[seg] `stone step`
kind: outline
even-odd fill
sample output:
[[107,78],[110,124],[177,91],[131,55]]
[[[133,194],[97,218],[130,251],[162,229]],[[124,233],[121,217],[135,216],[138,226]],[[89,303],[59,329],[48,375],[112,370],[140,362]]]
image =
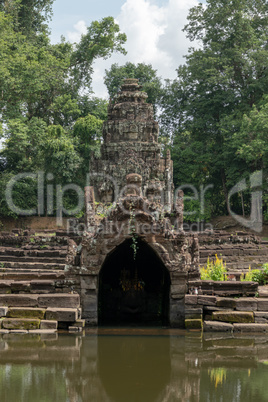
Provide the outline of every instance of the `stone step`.
[[56,308],[80,308],[80,298],[78,294],[64,293],[55,293],[53,294],[4,294],[0,294],[0,306],[7,307],[31,307],[46,308],[51,307]]
[[52,269],[56,269],[60,270],[61,268],[62,270],[66,267],[64,263],[44,263],[38,262],[40,263],[30,262],[1,262],[0,267],[0,272],[8,268],[12,269],[13,270],[18,270],[20,269],[25,270],[29,270],[46,269],[44,270]]
[[268,254],[268,247],[260,246],[262,247],[252,248],[231,248],[217,249],[209,250],[200,248],[200,257],[202,258],[206,258],[215,259],[215,255],[217,254],[219,258],[226,258],[228,257],[230,259],[239,257],[258,256],[267,256]]
[[0,307],[0,316],[3,320],[4,318],[13,319],[28,319],[47,320],[48,322],[47,329],[49,326],[49,322],[69,322],[74,324],[75,326],[82,327],[85,325],[85,320],[78,319],[79,313],[78,308],[69,308],[51,307],[45,308],[23,307]]
[[46,257],[26,256],[14,256],[0,255],[0,265],[8,265],[6,264],[10,262],[21,263],[29,263],[27,262],[34,263],[40,263],[38,262],[45,264],[49,263],[60,264],[65,264],[65,257]]
[[1,321],[1,329],[14,330],[29,330],[40,329],[40,319],[32,318],[3,318]]
[[67,253],[67,248],[63,250],[62,248],[55,249],[55,248],[38,249],[18,248],[12,248],[0,247],[0,256],[14,256],[21,257],[25,256],[36,257],[58,257],[65,258],[65,257]]
[[29,270],[25,271],[20,269],[19,270],[9,269],[1,269],[0,267],[0,280],[23,280],[21,281],[28,280],[60,280],[65,278],[65,272],[62,270]]
[[262,323],[235,323],[231,324],[223,322],[217,321],[204,321],[203,326],[203,331],[206,332],[226,332],[233,333],[231,332],[242,333],[267,333],[268,331],[268,324]]
[[264,323],[268,324],[268,311],[255,311],[254,313],[255,323]]
[[203,324],[203,331],[206,332],[226,332],[230,333],[233,332],[233,325],[228,323],[216,321],[204,321]]
[[78,319],[78,309],[76,308],[60,308],[50,307],[46,309],[46,319],[48,320],[52,320],[60,322],[76,322]]
[[[255,262],[255,263],[251,261],[245,262],[227,263],[226,262],[226,267],[228,272],[231,271],[239,273],[240,272],[247,272],[249,268],[250,265],[251,269],[261,269],[262,265],[264,264],[266,260],[265,261],[259,262]],[[206,266],[206,263],[200,263],[200,267]]]
[[[241,264],[245,264],[245,263],[249,264],[250,262],[257,263],[266,263],[262,261],[267,261],[268,257],[268,253],[267,255],[246,256],[221,256],[220,258],[227,264],[231,265],[235,263],[236,264],[240,263]],[[207,262],[207,258],[205,257],[200,257],[200,264],[206,264]],[[211,258],[210,261],[215,261],[215,259]]]
[[268,333],[268,324],[255,323],[251,324],[241,323],[234,323],[233,326],[234,327],[233,332],[248,333]]
[[38,279],[40,280],[23,281],[0,280],[0,294],[19,293],[55,293],[55,281],[51,280],[42,280]]
[[30,236],[17,236],[13,234],[14,235],[2,235],[2,237],[0,233],[0,246],[3,247],[16,247],[20,246],[25,247],[26,245],[32,248],[33,247],[42,249],[46,245],[52,247],[57,247],[68,246],[68,238],[70,237],[54,237]]
[[258,289],[259,297],[264,298],[268,298],[268,286],[259,286]]
[[45,317],[46,309],[27,307],[10,307],[9,309],[8,307],[6,312],[5,317],[10,318],[34,318],[42,320],[46,318]]
[[212,320],[229,323],[254,323],[254,316],[253,312],[237,311],[214,311],[216,312],[212,312]]

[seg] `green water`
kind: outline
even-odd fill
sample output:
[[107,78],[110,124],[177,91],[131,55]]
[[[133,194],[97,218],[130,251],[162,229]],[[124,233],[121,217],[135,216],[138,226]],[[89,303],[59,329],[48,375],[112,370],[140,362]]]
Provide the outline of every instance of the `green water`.
[[268,401],[268,337],[262,336],[227,337],[216,334],[202,336],[196,332],[189,333],[180,330],[156,329],[102,329],[87,331],[83,337],[67,334],[43,335],[3,335],[0,339],[0,402],[85,402],[171,402],[175,401],[188,402],[218,402],[245,402],[249,401],[260,402]]

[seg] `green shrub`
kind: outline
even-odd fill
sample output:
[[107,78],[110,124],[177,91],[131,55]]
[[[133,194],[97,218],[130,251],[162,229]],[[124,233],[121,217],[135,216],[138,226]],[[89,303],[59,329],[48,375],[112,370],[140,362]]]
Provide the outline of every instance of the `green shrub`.
[[266,285],[266,284],[268,281],[268,263],[265,264],[264,263],[261,270],[257,269],[251,270],[251,267],[249,267],[249,271],[245,274],[242,274],[240,278],[241,281],[252,281],[257,282],[261,285]]
[[215,255],[216,259],[211,261],[210,261],[208,257],[206,266],[200,267],[200,272],[201,280],[227,281],[227,272],[226,263],[223,262],[223,259],[218,258],[217,254]]

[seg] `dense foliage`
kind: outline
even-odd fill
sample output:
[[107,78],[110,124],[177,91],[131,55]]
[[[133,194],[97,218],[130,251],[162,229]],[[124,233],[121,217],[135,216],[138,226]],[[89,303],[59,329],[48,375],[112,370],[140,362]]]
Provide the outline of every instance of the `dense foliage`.
[[[172,156],[174,161],[175,185],[185,182],[197,186],[201,183],[210,183],[214,185],[212,206],[214,213],[225,214],[228,210],[228,191],[243,177],[248,178],[251,173],[264,168],[267,182],[268,135],[267,116],[268,70],[268,3],[264,0],[208,0],[206,5],[201,4],[191,9],[188,18],[188,23],[184,29],[188,38],[198,44],[198,48],[190,48],[184,64],[177,69],[178,78],[173,81],[167,81],[162,102],[163,113],[161,117],[161,122],[165,129],[173,138]],[[243,212],[239,206],[244,206],[245,213],[250,213],[250,197],[246,194],[238,194],[231,199],[232,206],[239,212]]]
[[[249,216],[251,208],[251,198],[250,189],[236,192],[228,204],[228,195],[233,186],[244,178],[249,182],[250,174],[261,169],[263,173],[263,216],[268,219],[267,167],[268,163],[268,5],[266,0],[208,0],[206,5],[200,4],[190,10],[187,24],[184,29],[186,36],[197,46],[190,48],[184,65],[178,66],[176,80],[166,80],[164,86],[152,65],[127,63],[122,66],[114,64],[105,73],[104,81],[111,97],[116,95],[124,78],[129,77],[138,78],[155,109],[155,118],[160,121],[160,139],[164,145],[170,147],[174,164],[174,177],[175,187],[183,185],[188,198],[185,203],[185,221],[209,220],[212,214],[223,215],[232,211]],[[10,0],[0,2],[0,130],[2,141],[2,149],[0,153],[0,215],[14,215],[7,206],[5,200],[5,189],[12,176],[24,172],[44,172],[44,184],[63,185],[73,182],[82,187],[86,184],[90,155],[99,153],[102,121],[107,118],[107,101],[93,96],[91,89],[91,83],[94,59],[108,57],[114,52],[126,53],[123,47],[126,37],[111,17],[92,22],[78,43],[72,44],[62,38],[61,42],[54,45],[50,43],[48,26],[53,0]],[[22,208],[32,208],[36,203],[38,177],[31,176],[20,180],[14,187],[15,203]],[[76,197],[70,193],[66,204],[76,204]],[[48,213],[54,213],[56,208],[50,208]]]
[[[86,184],[86,180],[91,152],[97,152],[100,141],[102,119],[106,119],[107,109],[107,101],[93,97],[91,92],[92,64],[98,58],[108,58],[114,51],[125,53],[123,46],[127,37],[119,31],[119,27],[110,16],[98,21],[93,21],[79,42],[73,45],[62,38],[61,42],[54,45],[50,43],[47,21],[51,13],[52,0],[37,1],[33,0],[0,1],[0,108],[2,147],[0,154],[0,215],[15,215],[5,203],[5,188],[11,177],[19,173],[43,171],[46,187],[47,173],[53,180],[54,187],[73,182],[82,187]],[[36,205],[37,187],[37,178],[23,178],[13,188],[14,202],[18,207],[26,209]],[[54,213],[53,207],[49,212]]]
[[132,63],[128,62],[122,66],[113,63],[110,69],[105,71],[104,83],[105,83],[110,97],[114,97],[119,91],[120,87],[123,82],[124,78],[134,78],[139,80],[139,82],[142,86],[142,90],[146,92],[148,96],[147,101],[148,102],[153,104],[155,112],[155,115],[159,106],[162,93],[162,87],[161,78],[157,76],[157,71],[153,69],[151,65],[148,65],[144,63],[139,63],[136,65]]

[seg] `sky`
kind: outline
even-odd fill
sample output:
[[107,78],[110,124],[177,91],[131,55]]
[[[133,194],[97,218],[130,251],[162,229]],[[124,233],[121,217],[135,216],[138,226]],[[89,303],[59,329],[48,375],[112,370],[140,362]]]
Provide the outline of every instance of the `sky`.
[[172,79],[176,78],[176,68],[185,62],[183,56],[187,54],[187,49],[193,45],[186,37],[182,30],[187,21],[187,17],[190,8],[198,4],[198,0],[75,0],[55,0],[53,7],[53,16],[50,26],[52,43],[58,43],[62,35],[71,42],[78,42],[82,34],[86,32],[86,28],[92,21],[101,19],[108,16],[113,16],[119,25],[121,31],[126,33],[128,39],[124,47],[128,51],[126,56],[116,53],[106,60],[95,60],[92,86],[96,96],[103,97],[108,97],[103,80],[105,69],[109,69],[113,62],[123,66],[126,62],[151,64],[153,68],[157,70],[159,77]]

